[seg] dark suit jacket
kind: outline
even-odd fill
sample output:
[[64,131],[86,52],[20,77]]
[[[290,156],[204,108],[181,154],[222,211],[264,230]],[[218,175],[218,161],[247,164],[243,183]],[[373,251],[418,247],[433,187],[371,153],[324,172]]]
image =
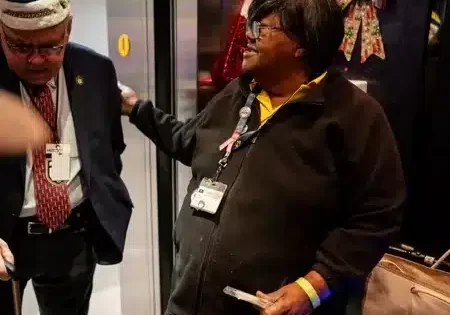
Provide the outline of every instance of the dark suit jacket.
[[[128,226],[131,214],[132,204],[127,190],[120,176],[122,165],[120,156],[125,148],[121,123],[121,103],[114,66],[109,59],[85,47],[71,43],[66,50],[63,65],[82,167],[81,179],[94,210],[92,218],[94,222],[95,249],[100,263],[105,264],[117,263],[121,261]],[[7,242],[11,237],[14,224],[21,211],[24,201],[26,156],[16,156],[14,157],[0,157],[0,237]],[[8,90],[20,96],[20,86],[18,77],[9,69],[3,52],[0,48],[0,88]],[[75,79],[78,75],[84,79],[83,84],[77,83]]]

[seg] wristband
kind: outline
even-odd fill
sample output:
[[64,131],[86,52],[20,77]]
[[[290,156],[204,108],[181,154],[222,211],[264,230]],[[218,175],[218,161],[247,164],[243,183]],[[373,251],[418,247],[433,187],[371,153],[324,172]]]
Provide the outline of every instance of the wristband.
[[320,298],[318,294],[312,285],[305,278],[301,277],[296,282],[296,284],[300,286],[304,291],[308,297],[314,309],[318,308],[321,304],[321,302]]

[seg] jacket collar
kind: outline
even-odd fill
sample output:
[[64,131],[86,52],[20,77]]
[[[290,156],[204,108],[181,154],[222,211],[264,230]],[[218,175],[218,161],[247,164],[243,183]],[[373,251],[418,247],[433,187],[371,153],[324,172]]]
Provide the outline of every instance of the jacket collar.
[[[298,100],[294,101],[296,103],[316,105],[322,106],[325,102],[325,98],[324,91],[329,82],[336,76],[336,70],[330,70],[326,77],[322,80],[309,91],[305,96]],[[242,93],[246,98],[250,94],[251,90],[252,82],[254,81],[253,76],[249,73],[243,73],[239,78],[239,86]]]

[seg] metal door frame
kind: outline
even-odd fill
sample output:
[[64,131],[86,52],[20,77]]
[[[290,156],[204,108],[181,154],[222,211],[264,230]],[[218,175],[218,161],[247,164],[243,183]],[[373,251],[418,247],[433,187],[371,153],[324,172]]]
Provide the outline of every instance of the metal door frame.
[[[158,209],[159,264],[161,309],[165,311],[170,296],[171,286],[171,279],[174,261],[173,228],[176,216],[176,209],[177,201],[176,196],[177,186],[176,169],[175,162],[171,158],[161,151],[157,149],[156,156]],[[155,107],[166,113],[176,115],[175,80],[176,25],[175,16],[176,5],[175,0],[157,1],[156,0],[153,9],[154,27],[153,35],[154,37],[154,44],[155,96],[154,101]]]

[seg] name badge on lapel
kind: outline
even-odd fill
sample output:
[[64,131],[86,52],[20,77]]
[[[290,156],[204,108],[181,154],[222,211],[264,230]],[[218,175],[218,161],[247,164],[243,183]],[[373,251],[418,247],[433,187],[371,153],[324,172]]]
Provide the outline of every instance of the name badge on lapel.
[[52,182],[59,184],[66,183],[70,180],[70,164],[71,148],[69,144],[46,144],[46,171],[47,179]]
[[206,212],[214,215],[217,211],[224,196],[227,187],[228,186],[220,182],[214,181],[208,178],[204,178],[201,182],[199,186],[194,192],[191,196],[191,202],[190,206],[197,210]]

